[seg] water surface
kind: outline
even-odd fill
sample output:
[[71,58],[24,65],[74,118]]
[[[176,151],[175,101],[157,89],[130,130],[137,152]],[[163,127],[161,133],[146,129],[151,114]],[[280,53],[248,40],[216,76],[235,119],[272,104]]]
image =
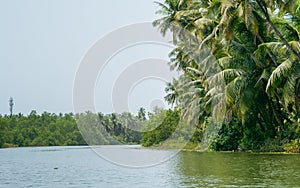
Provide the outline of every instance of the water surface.
[[[162,164],[146,168],[131,168],[119,166],[109,162],[99,157],[93,150],[88,147],[42,147],[40,148],[13,148],[0,150],[0,187],[102,187],[173,187],[261,187],[300,187],[300,155],[272,154],[227,153],[211,153],[181,152]],[[158,152],[154,150],[142,150],[144,156],[145,152],[150,155]],[[106,146],[98,149],[107,150]],[[127,147],[127,149],[135,149],[136,153],[136,148]]]

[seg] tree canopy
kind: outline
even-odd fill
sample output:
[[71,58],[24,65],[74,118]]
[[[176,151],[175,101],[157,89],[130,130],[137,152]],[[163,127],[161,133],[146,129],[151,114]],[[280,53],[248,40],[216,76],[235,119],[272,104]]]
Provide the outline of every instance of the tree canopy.
[[300,15],[300,2],[295,0],[282,1],[278,0],[215,0],[208,1],[198,0],[165,0],[164,3],[157,3],[161,8],[156,12],[163,17],[154,21],[153,25],[159,28],[163,36],[170,31],[173,35],[173,42],[176,47],[170,54],[170,68],[183,72],[182,76],[168,84],[166,89],[167,93],[166,100],[172,104],[176,104],[182,111],[181,116],[202,129],[208,117],[213,117],[214,121],[227,124],[227,129],[231,124],[232,120],[241,125],[242,135],[239,146],[248,149],[256,149],[262,147],[267,141],[278,142],[279,145],[299,137],[300,111]]

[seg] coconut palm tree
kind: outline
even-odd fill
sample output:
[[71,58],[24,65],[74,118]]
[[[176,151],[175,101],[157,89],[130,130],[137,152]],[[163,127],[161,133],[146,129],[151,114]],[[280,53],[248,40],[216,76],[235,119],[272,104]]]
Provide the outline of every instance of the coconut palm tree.
[[164,3],[156,2],[155,3],[159,5],[160,9],[155,13],[162,15],[163,15],[163,17],[154,21],[152,26],[158,27],[163,36],[170,30],[173,34],[173,41],[176,45],[179,31],[182,27],[184,23],[177,16],[182,14],[180,13],[188,9],[189,5],[191,1],[189,0],[165,0],[165,2]]
[[163,35],[167,29],[172,31],[176,40],[177,47],[170,53],[170,67],[183,72],[182,76],[168,85],[167,91],[174,91],[165,98],[172,102],[176,101],[182,112],[182,116],[192,120],[200,120],[215,113],[219,109],[223,112],[224,105],[223,101],[226,100],[226,114],[232,114],[240,119],[245,127],[265,132],[266,137],[273,138],[291,122],[298,122],[300,109],[300,68],[299,61],[300,45],[299,41],[300,35],[300,2],[291,0],[284,1],[276,0],[265,1],[261,0],[236,0],[214,0],[210,1],[189,1],[184,8],[179,8],[179,1],[165,1],[169,5],[163,8],[167,16],[154,23],[161,29]]

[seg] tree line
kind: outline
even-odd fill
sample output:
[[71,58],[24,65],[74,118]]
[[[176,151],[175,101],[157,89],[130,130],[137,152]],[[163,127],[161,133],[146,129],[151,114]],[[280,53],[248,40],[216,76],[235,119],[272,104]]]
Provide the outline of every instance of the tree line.
[[134,131],[132,127],[127,126],[137,126],[137,127],[143,123],[146,117],[145,110],[141,108],[137,116],[130,113],[126,113],[118,114],[114,113],[105,115],[101,113],[93,113],[89,112],[78,114],[69,113],[63,114],[57,114],[45,112],[39,115],[35,110],[26,116],[22,114],[0,115],[0,147],[13,147],[36,146],[59,146],[80,145],[115,144],[123,143],[132,144],[136,144],[140,143],[141,137],[141,133],[138,131]]

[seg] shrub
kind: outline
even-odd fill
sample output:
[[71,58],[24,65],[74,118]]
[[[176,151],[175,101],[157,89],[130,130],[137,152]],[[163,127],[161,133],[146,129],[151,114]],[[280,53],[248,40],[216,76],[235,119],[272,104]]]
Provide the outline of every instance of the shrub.
[[284,150],[289,153],[299,153],[300,149],[300,138],[298,138],[293,140],[289,143],[284,145]]

